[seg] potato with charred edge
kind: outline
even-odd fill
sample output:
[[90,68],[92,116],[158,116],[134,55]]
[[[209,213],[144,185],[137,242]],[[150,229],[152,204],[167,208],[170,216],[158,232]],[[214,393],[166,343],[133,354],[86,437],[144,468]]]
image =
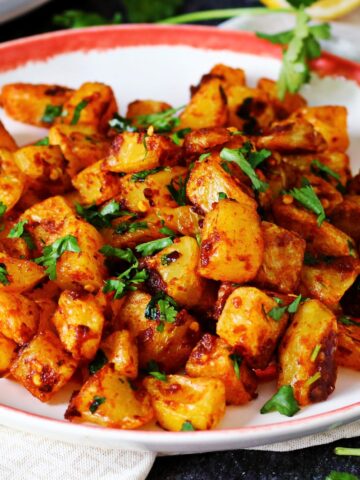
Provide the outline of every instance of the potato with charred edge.
[[222,64],[217,64],[210,70],[209,74],[215,76],[221,79],[223,88],[226,90],[226,88],[235,85],[246,85],[246,79],[245,72],[243,69],[230,67],[226,65]]
[[349,195],[344,197],[343,202],[338,205],[334,210],[331,215],[331,219],[334,225],[341,230],[351,237],[358,243],[360,240],[360,222],[354,221],[354,219],[360,218],[360,195]]
[[263,369],[268,365],[279,339],[286,327],[288,315],[285,311],[279,319],[272,318],[272,310],[278,307],[278,303],[272,298],[260,290],[254,287],[239,287],[233,291],[227,299],[217,324],[216,333],[229,344],[234,348],[236,352],[242,355],[251,367]]
[[185,135],[183,146],[186,156],[199,155],[213,149],[227,142],[231,139],[231,132],[225,128],[216,127],[212,128],[204,128],[193,131]]
[[14,151],[18,148],[16,143],[12,136],[10,134],[6,129],[2,122],[0,120],[0,148],[2,149],[6,149],[10,151]]
[[142,426],[148,423],[153,417],[153,411],[149,395],[142,389],[131,385],[126,377],[121,375],[115,370],[113,365],[108,364],[89,377],[79,392],[75,392],[72,398],[65,414],[65,418],[73,422],[89,422],[98,424],[107,427],[125,429],[134,429]]
[[162,135],[154,134],[150,136],[145,133],[133,132],[123,132],[115,137],[112,144],[109,155],[104,159],[104,169],[116,173],[133,173],[165,166],[176,165],[180,151],[179,147],[168,138]]
[[192,352],[186,365],[186,373],[192,377],[203,377],[218,378],[224,383],[226,396],[226,403],[230,405],[242,405],[247,403],[256,397],[257,381],[255,376],[240,356],[234,354],[233,348],[222,339],[209,334],[205,334]]
[[1,102],[6,114],[18,121],[36,126],[49,127],[62,112],[62,108],[64,104],[68,99],[73,91],[68,88],[56,85],[15,83],[6,85],[2,88],[1,97]]
[[30,341],[37,331],[39,320],[39,312],[35,302],[18,293],[5,292],[3,289],[0,293],[0,316],[1,320],[0,325],[0,333],[20,345],[22,345]]
[[335,309],[344,294],[351,286],[355,281],[360,271],[360,263],[358,259],[350,256],[346,257],[327,258],[323,261],[314,259],[314,265],[304,265],[301,272],[301,283],[300,290],[304,296],[308,296],[319,300],[331,309]]
[[19,293],[30,290],[42,280],[45,276],[45,272],[44,268],[34,263],[33,261],[12,257],[0,251],[0,264],[5,265],[8,276],[9,283],[7,284],[0,283],[0,290]]
[[58,307],[52,319],[62,343],[68,352],[70,352],[75,360],[91,360],[95,355],[100,343],[104,322],[104,316],[102,310],[93,295],[89,294],[83,294],[73,291],[64,290],[61,294],[59,300]]
[[189,103],[181,114],[178,129],[190,128],[195,130],[202,128],[222,127],[226,125],[228,117],[227,100],[223,90],[221,80],[215,76],[209,75],[202,79],[201,83],[195,90]]
[[4,377],[8,374],[10,367],[16,356],[17,344],[13,341],[0,334],[0,377]]
[[209,212],[213,209],[213,205],[219,201],[219,193],[225,193],[227,197],[237,201],[241,204],[248,206],[254,209],[256,208],[256,203],[254,199],[249,196],[244,188],[238,180],[222,168],[221,160],[218,155],[213,154],[202,161],[196,161],[191,171],[189,179],[187,183],[186,190],[187,195],[190,201],[204,212]]
[[209,279],[242,283],[252,280],[256,275],[263,261],[264,246],[260,220],[255,208],[226,199],[221,201],[214,206],[213,210],[206,214],[202,231],[201,249],[199,267],[199,274]]
[[317,300],[306,300],[298,309],[290,326],[286,332],[280,345],[279,356],[279,362],[280,370],[278,382],[278,386],[289,385],[293,387],[295,397],[299,404],[303,405],[326,400],[335,388],[337,369],[335,356],[337,345],[337,328],[336,317],[327,307]]
[[222,418],[225,412],[225,387],[221,380],[213,378],[194,378],[178,375],[172,375],[167,377],[167,382],[158,380],[154,378],[147,377],[144,383],[150,395],[156,418],[161,427],[167,430],[180,432],[185,422],[190,422],[192,426],[195,430],[206,430],[214,428]]
[[152,297],[148,294],[139,291],[135,291],[128,294],[117,317],[118,327],[127,329],[130,333],[137,341],[139,352],[139,364],[140,368],[146,368],[151,360],[157,362],[160,368],[168,372],[173,372],[184,366],[193,348],[201,336],[199,323],[185,310],[179,310],[173,323],[164,321],[164,327],[163,331],[159,331],[160,320],[146,318],[145,313],[147,307]]
[[30,343],[23,348],[12,365],[10,371],[13,377],[19,382],[34,396],[43,402],[49,401],[71,378],[77,366],[76,362],[71,356],[63,347],[60,341],[55,334],[49,331],[45,331],[40,333],[32,339]]
[[57,117],[56,123],[60,124],[77,125],[86,125],[91,126],[99,132],[107,132],[109,127],[108,122],[118,110],[114,94],[110,86],[97,82],[86,82],[71,94],[65,103],[61,117]]
[[0,200],[6,207],[8,212],[16,205],[24,191],[26,184],[26,178],[15,163],[13,153],[5,149],[0,149],[0,169],[1,173],[0,180]]
[[115,331],[103,340],[100,346],[101,350],[105,353],[109,363],[112,363],[115,371],[124,376],[131,379],[135,379],[138,375],[138,349],[136,343],[127,330],[123,330],[119,331]]
[[306,244],[304,240],[296,234],[290,231],[277,226],[273,223],[263,221],[261,225],[264,237],[264,259],[260,268],[254,281],[259,286],[284,293],[291,293],[296,291],[300,278]]
[[[182,306],[189,309],[199,307],[205,302],[206,298],[209,294],[207,287],[208,282],[199,275],[197,269],[200,256],[200,250],[196,240],[188,235],[175,240],[173,244],[167,247],[156,254],[145,259],[145,264],[150,276],[150,283],[155,283],[160,289],[164,291]],[[212,303],[207,300],[206,304]]]
[[355,254],[353,240],[343,232],[325,220],[319,228],[316,215],[302,208],[296,206],[292,203],[287,205],[282,197],[273,202],[273,212],[276,222],[280,226],[296,233],[302,237],[307,242],[310,249],[321,254],[331,256],[347,256]]
[[338,347],[336,353],[336,360],[338,365],[360,371],[360,319],[343,316],[338,321]]
[[275,81],[265,78],[260,78],[257,84],[257,88],[265,92],[268,96],[270,100],[273,105],[277,119],[281,120],[287,117],[292,113],[296,111],[301,108],[305,107],[307,104],[306,100],[298,93],[291,93],[287,92],[283,100],[279,100],[277,92],[277,86]]

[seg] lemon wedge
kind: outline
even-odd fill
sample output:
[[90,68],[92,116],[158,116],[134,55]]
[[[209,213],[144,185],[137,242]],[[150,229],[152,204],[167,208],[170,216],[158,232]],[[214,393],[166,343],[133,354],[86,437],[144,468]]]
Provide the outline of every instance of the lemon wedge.
[[[348,14],[360,6],[360,0],[319,0],[306,10],[307,12],[312,18],[322,20],[332,20],[337,19],[343,16]],[[261,0],[263,4],[264,4],[270,8],[276,8],[289,7],[289,4],[284,0]]]

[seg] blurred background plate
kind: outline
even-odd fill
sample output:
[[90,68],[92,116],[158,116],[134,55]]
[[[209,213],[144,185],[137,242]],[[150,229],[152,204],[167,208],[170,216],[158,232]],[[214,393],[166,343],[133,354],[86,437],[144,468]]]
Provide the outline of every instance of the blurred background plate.
[[50,0],[0,0],[0,24],[6,21],[21,15],[44,4]]

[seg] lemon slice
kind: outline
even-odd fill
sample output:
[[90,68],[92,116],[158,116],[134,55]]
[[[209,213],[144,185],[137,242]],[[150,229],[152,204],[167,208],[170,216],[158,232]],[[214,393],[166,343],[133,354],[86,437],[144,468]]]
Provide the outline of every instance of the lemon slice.
[[[333,20],[343,16],[351,12],[360,6],[360,0],[319,0],[306,10],[309,15],[313,18],[321,20]],[[263,4],[264,4],[270,8],[276,8],[289,7],[289,4],[284,0],[261,0]]]

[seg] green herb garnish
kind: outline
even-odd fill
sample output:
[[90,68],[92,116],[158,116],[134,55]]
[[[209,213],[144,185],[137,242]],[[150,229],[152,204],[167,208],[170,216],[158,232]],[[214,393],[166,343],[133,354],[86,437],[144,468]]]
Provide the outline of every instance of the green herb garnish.
[[329,475],[328,474],[325,480],[360,480],[359,477],[346,472],[331,471]]
[[45,123],[49,123],[49,124],[54,122],[55,118],[61,116],[63,110],[63,106],[61,105],[47,105],[41,121]]
[[143,221],[138,221],[140,222],[123,222],[117,225],[114,231],[118,234],[123,234],[128,232],[132,233],[137,231],[140,230],[144,230],[148,229],[148,223]]
[[148,256],[153,254],[167,247],[173,243],[173,241],[172,237],[167,237],[137,245],[134,249],[143,256]]
[[163,382],[167,382],[168,380],[166,375],[164,372],[160,371],[160,369],[157,363],[153,360],[152,360],[150,361],[149,361],[147,369],[149,374],[158,380],[162,381]]
[[164,170],[164,167],[157,167],[155,168],[138,172],[134,174],[132,174],[131,179],[132,182],[142,182],[150,175],[152,175]]
[[315,362],[319,354],[321,349],[321,345],[319,344],[317,344],[314,348],[311,354],[310,359],[311,362]]
[[113,200],[106,205],[99,209],[96,205],[92,205],[88,207],[85,207],[79,204],[75,205],[77,213],[82,217],[89,223],[99,229],[107,227],[111,227],[111,221],[116,218],[123,216],[129,216],[136,217],[135,213],[124,210],[122,210],[119,203]]
[[27,245],[30,250],[34,250],[35,249],[35,245],[29,233],[25,230],[25,226],[28,222],[28,220],[24,220],[17,223],[10,231],[8,235],[8,238],[23,238]]
[[147,305],[145,311],[145,317],[151,320],[160,321],[160,323],[157,328],[158,331],[164,331],[164,322],[170,323],[174,323],[176,319],[179,309],[178,305],[173,298],[167,295],[163,292],[159,292],[153,296],[149,303]]
[[155,132],[163,133],[172,131],[175,127],[179,125],[180,119],[174,115],[185,107],[183,106],[176,108],[171,108],[161,112],[145,115],[141,115],[136,117],[136,122],[141,128],[146,129],[151,126],[153,126]]
[[195,429],[190,421],[185,421],[182,426],[181,429],[181,431],[185,431],[183,432],[189,431],[193,431],[197,430]]
[[93,414],[95,413],[100,406],[101,405],[104,403],[105,403],[106,399],[105,397],[95,396],[94,395],[93,400],[89,407],[89,411]]
[[320,372],[316,372],[315,374],[308,378],[304,384],[307,387],[311,385],[321,378],[321,374]]
[[311,169],[313,173],[317,174],[321,174],[327,177],[331,177],[337,180],[338,181],[340,181],[340,175],[327,166],[323,164],[323,163],[316,159],[314,159],[311,163]]
[[96,354],[93,360],[89,363],[88,368],[90,375],[94,374],[104,366],[108,361],[108,359],[103,350],[99,349]]
[[211,154],[209,151],[208,153],[204,153],[200,155],[198,161],[201,162],[203,161],[211,155]]
[[80,119],[80,116],[82,111],[89,103],[89,101],[87,100],[83,100],[79,102],[75,108],[74,111],[73,117],[70,124],[73,125],[77,125]]
[[68,28],[81,28],[93,26],[97,26],[111,24],[117,24],[121,22],[122,16],[119,12],[115,13],[111,21],[107,19],[101,15],[95,12],[88,12],[80,10],[67,10],[59,14],[54,16],[52,20],[53,24],[61,27]]
[[54,280],[57,278],[56,271],[56,265],[57,261],[63,253],[68,252],[80,253],[81,251],[76,237],[72,235],[67,235],[57,240],[50,245],[46,246],[43,250],[43,255],[40,257],[34,260],[36,263],[46,267],[46,272],[48,275],[50,280]]
[[303,178],[302,187],[300,188],[294,188],[287,193],[290,195],[307,209],[313,212],[318,216],[317,221],[319,228],[325,219],[326,219],[326,215],[323,207],[320,201],[313,188],[307,180]]
[[191,128],[185,128],[180,130],[179,130],[174,133],[170,135],[170,137],[176,145],[180,145],[182,139],[183,140],[185,136],[185,135],[191,132]]
[[172,197],[179,206],[185,206],[186,204],[186,191],[187,179],[184,180],[182,177],[178,177],[176,183],[177,181],[177,186],[178,188],[175,187],[175,181],[173,178],[168,186],[167,184],[167,188]]
[[45,138],[41,139],[34,144],[34,146],[49,146],[49,137],[43,137]]
[[0,218],[3,217],[3,216],[5,213],[7,209],[7,207],[1,200],[0,202]]
[[298,404],[294,396],[293,387],[289,385],[285,385],[280,387],[276,394],[264,404],[260,411],[261,414],[264,414],[276,411],[283,415],[289,416],[290,417],[297,413],[300,409]]
[[303,295],[299,294],[295,299],[295,300],[288,305],[286,306],[282,306],[282,300],[276,297],[273,298],[279,306],[273,307],[268,313],[267,311],[267,315],[274,319],[275,321],[279,321],[281,319],[285,312],[288,312],[292,314],[296,313],[297,310],[301,302],[304,302],[306,299],[301,296]]
[[232,361],[236,377],[239,379],[240,379],[240,366],[242,362],[242,357],[234,353],[232,354],[230,354],[229,357],[231,360]]
[[125,131],[133,132],[137,131],[137,127],[133,126],[131,120],[124,117],[123,117],[117,113],[115,113],[112,119],[108,122],[109,126],[115,130],[119,133],[121,133]]
[[333,450],[336,455],[349,456],[360,456],[360,448],[353,448],[341,447],[337,447]]
[[338,320],[341,323],[347,326],[355,326],[360,327],[360,322],[357,322],[351,319],[351,317],[343,315],[344,316],[339,317]]
[[1,284],[6,285],[10,284],[10,282],[8,278],[9,274],[7,271],[7,268],[5,264],[4,263],[0,263],[0,283],[3,283]]
[[218,195],[219,202],[221,200],[228,199],[228,198],[227,194],[223,192],[219,192]]

